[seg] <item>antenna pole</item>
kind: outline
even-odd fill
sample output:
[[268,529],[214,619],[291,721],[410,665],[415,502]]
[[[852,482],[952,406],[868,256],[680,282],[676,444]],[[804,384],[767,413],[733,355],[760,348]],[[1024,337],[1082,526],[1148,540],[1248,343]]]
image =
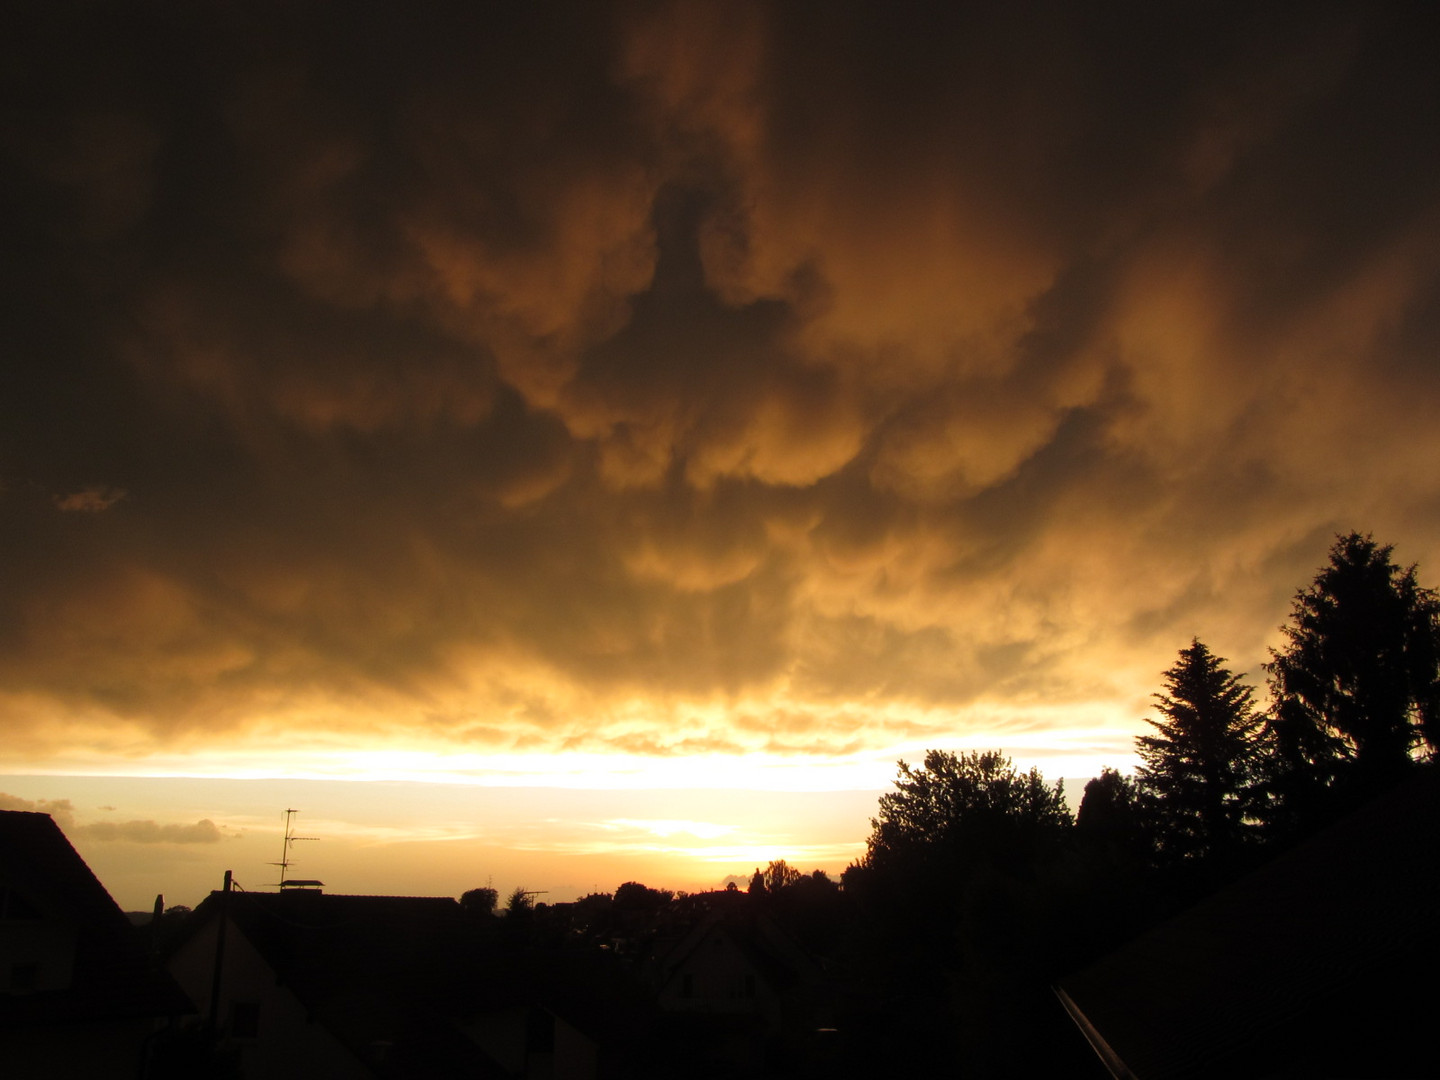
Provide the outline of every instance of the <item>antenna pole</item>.
[[286,809],[284,813],[285,819],[284,837],[282,847],[282,858],[278,865],[281,869],[280,880],[280,887],[284,887],[287,877],[289,862],[288,856],[292,842],[293,815],[298,811],[294,809]]
[[232,882],[232,870],[226,870],[224,877],[224,884],[217,921],[216,943],[212,979],[211,996],[209,1006],[209,1025],[212,1033],[217,1031],[222,978],[222,970],[225,946],[226,927]]
[[[285,819],[285,826],[282,850],[282,858],[279,862],[270,864],[280,867],[281,873],[278,885],[282,892],[291,884],[288,875],[288,869],[291,864],[289,857],[291,846],[296,842],[317,839],[313,837],[296,836],[293,830],[293,816],[300,811],[290,808],[284,811]],[[295,882],[296,885],[315,886],[319,882]]]

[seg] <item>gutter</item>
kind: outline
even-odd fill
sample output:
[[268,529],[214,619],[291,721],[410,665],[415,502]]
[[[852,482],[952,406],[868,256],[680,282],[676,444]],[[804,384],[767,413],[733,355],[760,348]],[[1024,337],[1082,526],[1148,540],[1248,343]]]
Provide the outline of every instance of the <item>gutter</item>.
[[1135,1073],[1128,1067],[1101,1035],[1070,996],[1058,984],[1051,988],[1061,1004],[1099,1057],[1114,1080],[1139,1080]]

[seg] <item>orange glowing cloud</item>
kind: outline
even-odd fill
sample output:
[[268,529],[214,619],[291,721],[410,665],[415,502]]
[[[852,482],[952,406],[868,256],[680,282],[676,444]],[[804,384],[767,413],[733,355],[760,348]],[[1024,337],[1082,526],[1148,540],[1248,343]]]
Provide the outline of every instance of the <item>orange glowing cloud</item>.
[[[1345,12],[1292,25],[1258,9],[1205,20],[1185,11],[927,10],[922,33],[908,5],[454,5],[334,21],[300,5],[270,24],[218,29],[214,12],[153,13],[146,27],[83,27],[57,9],[25,32],[27,111],[0,134],[15,169],[11,202],[14,389],[3,396],[0,690],[15,767],[204,757],[258,770],[256,747],[284,732],[303,773],[443,771],[447,755],[641,762],[676,771],[688,759],[754,772],[881,760],[926,744],[1005,740],[1070,761],[1123,755],[1173,650],[1197,634],[1254,678],[1290,601],[1338,530],[1369,529],[1423,568],[1436,562],[1440,169],[1423,104],[1438,96],[1431,55],[1401,17]],[[150,64],[153,43],[204,26],[218,45],[205,63]]]

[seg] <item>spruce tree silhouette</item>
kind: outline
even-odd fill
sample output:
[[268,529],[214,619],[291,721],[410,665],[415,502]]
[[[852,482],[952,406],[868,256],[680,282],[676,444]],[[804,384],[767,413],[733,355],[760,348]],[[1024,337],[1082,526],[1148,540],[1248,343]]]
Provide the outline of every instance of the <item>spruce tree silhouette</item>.
[[1269,719],[1285,772],[1303,771],[1310,782],[1328,786],[1343,774],[1367,788],[1390,781],[1408,769],[1418,751],[1433,756],[1440,745],[1440,596],[1416,583],[1416,567],[1401,568],[1391,561],[1392,547],[1379,545],[1369,536],[1353,532],[1337,539],[1329,554],[1329,563],[1294,600],[1290,625],[1282,627],[1287,642],[1266,667],[1275,704]]
[[1149,721],[1156,734],[1137,737],[1136,746],[1143,763],[1138,771],[1141,803],[1153,831],[1158,857],[1167,864],[1237,854],[1253,827],[1258,802],[1263,720],[1253,709],[1253,689],[1239,680],[1201,641],[1197,639],[1180,652],[1178,663],[1165,672],[1165,692],[1154,695],[1162,719]]

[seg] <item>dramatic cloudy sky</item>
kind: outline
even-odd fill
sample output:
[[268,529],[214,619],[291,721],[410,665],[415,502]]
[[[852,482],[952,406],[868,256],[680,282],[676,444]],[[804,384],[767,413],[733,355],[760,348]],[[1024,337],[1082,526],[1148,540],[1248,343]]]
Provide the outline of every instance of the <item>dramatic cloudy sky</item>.
[[[1426,4],[880,3],[76,3],[19,4],[0,48],[0,772],[15,775],[349,776],[592,786],[846,788],[883,785],[896,757],[927,746],[1003,748],[1054,775],[1083,776],[1127,756],[1161,672],[1194,634],[1255,678],[1295,590],[1310,579],[1337,531],[1372,531],[1433,585],[1440,560],[1440,45]],[[182,844],[226,830],[199,807],[107,839]],[[9,784],[12,801],[73,798]],[[98,812],[73,827],[106,841]]]

